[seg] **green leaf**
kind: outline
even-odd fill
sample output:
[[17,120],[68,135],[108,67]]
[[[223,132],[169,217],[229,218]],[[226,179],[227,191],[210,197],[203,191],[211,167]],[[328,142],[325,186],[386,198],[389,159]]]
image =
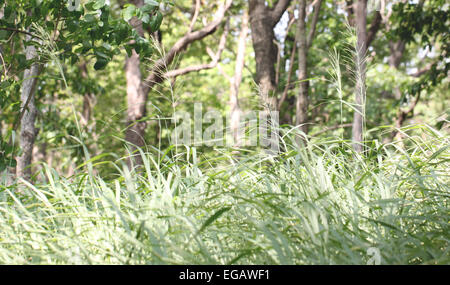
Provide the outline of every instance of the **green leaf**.
[[155,1],[145,1],[145,5],[144,5],[139,9],[144,13],[150,13],[154,11],[158,8],[159,5],[160,4]]
[[97,57],[97,60],[95,64],[94,65],[94,69],[96,70],[100,70],[105,68],[109,61],[106,59],[101,57]]
[[123,18],[125,21],[129,21],[134,15],[136,11],[136,7],[133,5],[128,5],[123,11]]
[[159,6],[159,3],[153,0],[145,0],[144,2],[145,4],[150,6],[157,7]]
[[159,10],[150,22],[151,31],[154,32],[155,32],[159,29],[163,19],[163,16],[161,12]]
[[150,20],[150,15],[146,14],[144,14],[141,19],[142,22],[148,24]]
[[86,22],[91,23],[95,21],[96,19],[96,17],[92,14],[86,14],[84,18]]
[[8,32],[4,30],[0,30],[0,40],[3,40],[8,38]]
[[17,163],[15,159],[10,159],[8,162],[8,166],[11,167],[16,167],[17,165]]
[[70,20],[72,21],[67,21],[67,27],[70,32],[76,32],[79,28],[79,22],[76,20]]
[[428,160],[428,162],[429,162],[434,159],[438,157],[438,156],[449,148],[450,148],[450,145],[447,145],[443,147],[439,149],[439,150],[432,154]]
[[201,232],[208,226],[214,222],[216,220],[223,214],[231,209],[231,207],[225,207],[219,210],[206,220],[197,233],[197,234]]
[[98,58],[102,58],[106,60],[109,60],[110,57],[106,54],[100,51],[96,50],[95,53],[95,54],[97,57]]
[[93,4],[93,8],[97,10],[100,9],[105,6],[105,0],[96,0],[94,6]]
[[131,57],[132,55],[132,47],[130,45],[126,45],[124,46],[127,53],[128,57]]

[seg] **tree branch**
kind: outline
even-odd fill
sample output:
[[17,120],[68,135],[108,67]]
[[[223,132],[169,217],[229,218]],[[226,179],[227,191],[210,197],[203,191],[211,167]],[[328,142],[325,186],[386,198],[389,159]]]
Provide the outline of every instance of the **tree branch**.
[[402,108],[399,108],[398,110],[397,117],[395,122],[395,126],[396,128],[391,134],[391,139],[394,139],[397,135],[399,132],[399,130],[402,126],[404,122],[407,118],[407,115],[412,112],[413,112],[418,103],[420,99],[420,92],[419,92],[416,97],[413,103],[411,104],[407,110],[402,110]]
[[311,46],[314,36],[316,29],[316,27],[318,20],[320,12],[321,4],[322,4],[322,0],[318,0],[314,8],[314,13],[313,18],[311,24],[310,31],[308,35],[307,42],[307,48],[309,48]]
[[354,9],[354,5],[353,0],[346,0],[345,8],[347,12],[347,18],[350,25],[350,26],[354,26],[354,16],[355,12]]
[[375,39],[376,34],[380,28],[382,20],[382,16],[381,16],[380,12],[376,11],[370,27],[368,32],[367,41],[367,47],[369,47],[374,39]]
[[229,83],[233,82],[233,77],[228,75],[222,68],[220,64],[217,65],[217,67],[220,74],[221,72],[222,76],[224,76],[227,80],[227,81],[231,82]]
[[33,38],[36,38],[42,40],[42,38],[34,34],[27,31],[21,30],[14,28],[4,27],[0,27],[0,30],[3,30],[16,32],[24,34],[29,36]]
[[167,66],[171,64],[175,57],[179,53],[186,48],[193,42],[197,40],[200,40],[213,33],[222,22],[224,18],[226,13],[232,4],[232,0],[226,0],[219,8],[213,21],[206,25],[202,29],[192,32],[188,32],[174,44],[167,54],[161,59],[156,62],[152,70],[143,83],[143,86],[142,86],[144,94],[147,94],[152,87],[156,84],[161,83],[164,79],[164,70]]
[[431,70],[434,64],[435,63],[431,63],[429,64],[423,68],[418,70],[418,71],[412,74],[409,74],[410,76],[415,77],[419,77]]
[[275,85],[278,86],[280,73],[281,52],[282,48],[280,43],[275,39],[274,38],[273,42],[277,47],[277,58],[275,72]]
[[293,68],[294,66],[294,62],[296,51],[297,46],[298,36],[299,33],[297,32],[295,37],[292,49],[291,54],[289,61],[289,66],[287,82],[284,89],[281,97],[278,103],[278,110],[280,110],[282,105],[284,102],[286,100],[292,77]]
[[200,8],[200,0],[196,0],[196,4],[194,14],[192,19],[190,25],[188,32],[190,33],[192,30],[194,26],[198,16]]
[[212,60],[210,63],[204,64],[195,65],[183,68],[170,71],[164,74],[165,77],[168,78],[176,77],[182,75],[192,72],[196,72],[207,69],[211,69],[217,66],[220,59],[222,53],[225,48],[226,44],[226,40],[228,35],[229,30],[229,26],[227,25],[226,25],[223,33],[220,40],[217,53],[215,55],[210,48],[207,48],[207,51],[210,56]]
[[285,11],[289,5],[291,1],[292,0],[279,0],[270,12],[271,23],[273,27],[274,26],[278,23],[282,16]]

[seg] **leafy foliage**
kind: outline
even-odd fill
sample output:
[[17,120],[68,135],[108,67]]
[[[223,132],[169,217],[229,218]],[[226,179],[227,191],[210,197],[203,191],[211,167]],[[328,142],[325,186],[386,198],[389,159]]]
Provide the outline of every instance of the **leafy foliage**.
[[435,49],[435,42],[441,42],[440,46],[437,51],[439,54],[431,67],[429,72],[418,82],[412,85],[409,90],[410,94],[415,95],[424,89],[430,89],[446,78],[450,68],[450,63],[446,59],[450,53],[449,17],[448,19],[449,7],[441,0],[428,1],[423,5],[399,2],[393,8],[393,15],[392,20],[393,28],[388,36],[396,38],[400,38],[407,43],[417,43],[424,49],[430,50]]

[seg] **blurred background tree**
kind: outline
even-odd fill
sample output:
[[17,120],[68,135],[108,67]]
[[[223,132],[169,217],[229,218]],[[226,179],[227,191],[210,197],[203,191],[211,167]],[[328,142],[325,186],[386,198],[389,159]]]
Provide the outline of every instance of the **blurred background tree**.
[[[47,0],[40,1],[0,0],[0,37],[1,67],[0,98],[1,146],[0,171],[10,166],[10,173],[16,166],[16,160],[28,152],[34,168],[25,163],[26,177],[32,174],[43,161],[67,175],[72,175],[83,162],[87,151],[100,164],[97,170],[104,175],[114,175],[114,168],[103,161],[120,158],[127,154],[125,141],[151,152],[157,152],[170,146],[169,138],[174,126],[171,120],[174,110],[192,111],[196,102],[203,102],[204,108],[220,110],[225,117],[238,107],[243,111],[269,108],[280,110],[280,123],[286,127],[308,126],[302,129],[312,141],[331,136],[350,139],[354,114],[355,74],[355,48],[348,44],[355,41],[356,1],[210,1],[206,0],[144,1],[81,1],[79,10],[70,12],[65,1]],[[367,9],[365,62],[367,66],[364,133],[366,141],[376,140],[386,143],[403,139],[401,127],[414,123],[426,123],[441,129],[448,128],[448,65],[448,2],[431,0],[427,1],[381,1],[382,11]],[[26,137],[18,131],[25,126],[18,118],[31,109],[20,95],[24,91],[25,72],[36,63],[42,69],[35,77],[35,130],[31,152],[19,144]],[[214,148],[201,146],[203,156],[215,156]],[[34,46],[38,56],[26,59],[27,49]],[[138,154],[135,160],[128,163],[141,164]],[[249,32],[243,33],[247,24]]]

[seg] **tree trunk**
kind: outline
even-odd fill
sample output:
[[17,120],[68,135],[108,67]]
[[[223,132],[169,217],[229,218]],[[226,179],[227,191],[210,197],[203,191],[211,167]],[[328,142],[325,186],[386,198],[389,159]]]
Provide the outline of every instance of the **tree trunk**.
[[[17,159],[17,177],[21,177],[30,181],[31,173],[30,163],[31,165],[33,147],[37,131],[35,127],[35,123],[37,111],[34,94],[41,68],[38,63],[33,63],[31,67],[24,72],[24,80],[22,84],[21,101],[22,113],[20,135],[20,146],[23,154]],[[37,58],[36,48],[31,45],[26,47],[26,59],[31,60]],[[31,40],[31,37],[27,36],[27,40]]]
[[[405,48],[405,41],[399,40],[396,42],[390,41],[389,44],[390,51],[391,53],[389,57],[389,63],[390,67],[397,69],[399,68],[403,55]],[[395,120],[394,125],[396,129],[392,132],[391,136],[387,141],[391,142],[395,140],[401,141],[403,137],[402,133],[398,131],[402,126],[407,117],[408,113],[405,113],[400,106],[396,116]],[[400,100],[402,96],[399,86],[394,86],[394,95],[397,100]]]
[[355,108],[352,131],[353,148],[360,153],[363,149],[363,137],[364,115],[365,93],[365,85],[366,69],[365,58],[367,47],[367,33],[366,29],[367,19],[367,0],[358,0],[356,4],[356,18],[355,18],[357,38],[356,49],[356,77],[355,104]]
[[250,0],[249,4],[250,22],[253,46],[255,54],[256,68],[256,77],[262,102],[266,110],[277,110],[277,99],[273,95],[276,88],[275,81],[276,74],[275,69],[275,64],[277,60],[277,54],[278,50],[274,42],[275,38],[274,29],[275,26],[290,3],[290,0],[279,0],[273,8],[266,7],[266,1],[262,0]]
[[266,109],[273,109],[273,102],[275,99],[271,97],[275,89],[275,65],[277,53],[277,48],[273,41],[274,41],[275,37],[271,21],[267,21],[268,15],[268,9],[265,5],[264,1],[250,1],[250,12],[251,32],[256,64],[256,76],[262,103]]
[[405,43],[403,40],[399,40],[396,42],[390,41],[389,44],[390,51],[391,53],[389,57],[389,65],[397,70],[401,62],[405,48]]
[[[92,111],[93,108],[95,103],[95,95],[89,92],[85,92],[83,96],[83,102],[81,124],[86,128],[89,124],[91,119]],[[81,76],[82,78],[87,80],[88,79],[88,75],[86,62],[84,62],[80,64]]]
[[354,26],[355,22],[355,16],[354,1],[352,0],[346,0],[346,4],[345,9],[346,9],[348,22],[350,26]]
[[[142,87],[142,77],[140,69],[140,62],[139,55],[132,49],[132,55],[126,58],[125,69],[127,88],[127,125],[128,127],[125,134],[125,140],[130,144],[129,146],[133,156],[127,160],[128,166],[131,167],[133,163],[136,165],[142,165],[143,163],[142,158],[139,153],[136,153],[138,148],[143,148],[145,145],[145,136],[146,122],[142,121],[146,114],[146,106],[147,96]],[[141,37],[143,37],[144,33],[141,21],[134,16],[130,21],[130,23]],[[140,8],[144,4],[144,0],[134,0],[130,2]]]
[[[132,152],[136,151],[137,147],[141,148],[145,146],[145,134],[146,122],[142,121],[146,114],[146,108],[147,94],[144,93],[141,87],[141,77],[139,56],[133,49],[132,56],[127,58],[126,61],[125,69],[127,84],[127,102],[128,106],[127,115],[127,122],[128,128],[125,137],[126,141],[130,143]],[[142,159],[139,154],[135,154],[134,161],[136,165],[142,165]],[[131,165],[131,160],[129,160],[129,165]]]
[[94,106],[94,95],[88,92],[84,94],[83,99],[82,121],[82,125],[86,127],[87,127],[91,119],[93,106]]
[[303,133],[308,134],[308,120],[309,94],[309,82],[307,79],[308,76],[307,61],[308,50],[312,44],[319,16],[322,0],[317,1],[316,5],[314,8],[314,14],[311,23],[309,34],[307,36],[306,25],[306,0],[299,0],[298,35],[298,62],[299,66],[298,71],[299,91],[296,104],[296,124]]
[[307,135],[308,131],[308,102],[309,104],[308,92],[309,82],[305,79],[307,79],[307,44],[306,25],[305,21],[306,13],[306,0],[299,0],[298,31],[298,71],[299,91],[296,104],[296,125],[301,127],[298,128]]
[[242,18],[241,29],[238,41],[238,46],[235,69],[235,73],[233,78],[231,82],[230,97],[230,110],[231,112],[230,117],[231,121],[230,125],[231,131],[234,141],[235,146],[240,146],[241,142],[241,138],[239,137],[240,115],[239,98],[238,100],[239,89],[242,79],[242,74],[245,62],[246,41],[248,33],[248,26],[249,16],[247,11],[244,11]]

